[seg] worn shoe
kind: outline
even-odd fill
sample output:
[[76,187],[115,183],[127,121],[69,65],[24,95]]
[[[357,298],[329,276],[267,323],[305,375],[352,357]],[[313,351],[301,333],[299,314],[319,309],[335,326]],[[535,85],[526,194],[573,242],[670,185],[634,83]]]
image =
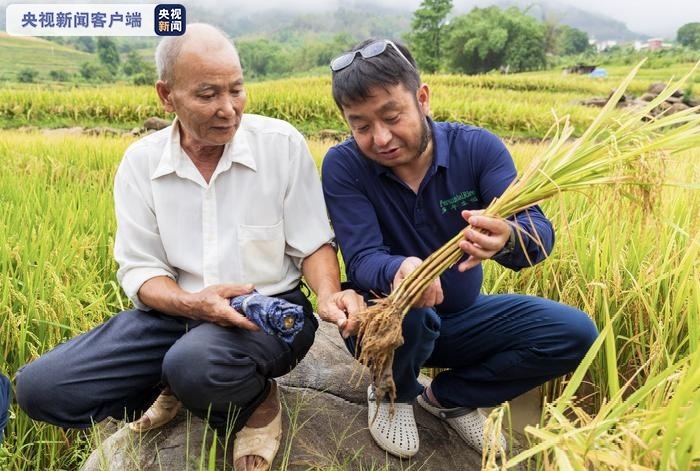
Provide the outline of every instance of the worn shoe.
[[[437,407],[430,402],[424,389],[422,394],[418,396],[417,401],[420,406],[433,415],[443,420],[454,429],[463,440],[471,447],[480,453],[484,451],[485,447],[490,447],[496,442],[492,436],[487,442],[485,434],[485,427],[486,417],[481,414],[478,409],[474,409],[462,407],[450,408],[445,408]],[[499,430],[498,435],[498,439],[502,448],[506,449],[507,445],[504,435]]]
[[257,456],[263,459],[264,463],[256,467],[254,471],[266,471],[270,469],[279,448],[282,432],[282,423],[281,416],[282,410],[281,403],[277,414],[270,423],[262,427],[257,428],[245,426],[235,434],[233,452],[234,470],[235,464],[240,458],[247,456]]
[[395,403],[393,417],[390,413],[391,405],[385,401],[377,404],[373,388],[370,384],[368,391],[368,420],[370,433],[380,448],[400,458],[408,458],[415,455],[419,448],[419,438],[413,410],[413,405],[409,403]]
[[131,430],[137,432],[145,432],[162,426],[169,422],[175,417],[183,405],[174,395],[161,393],[156,400],[144,414],[137,420],[128,424]]

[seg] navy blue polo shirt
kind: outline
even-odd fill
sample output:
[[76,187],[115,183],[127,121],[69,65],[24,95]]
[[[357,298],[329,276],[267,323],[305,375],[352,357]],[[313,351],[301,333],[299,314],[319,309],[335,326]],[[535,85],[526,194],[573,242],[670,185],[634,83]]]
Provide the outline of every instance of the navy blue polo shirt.
[[[465,209],[483,209],[495,198],[499,196],[517,175],[511,155],[498,137],[484,129],[461,124],[430,121],[433,139],[433,160],[416,194],[389,169],[363,156],[352,138],[329,149],[322,166],[322,183],[329,214],[346,267],[347,278],[359,289],[387,295],[395,274],[405,257],[412,256],[424,259],[467,226],[460,212]],[[550,252],[554,241],[554,233],[551,224],[537,206],[516,217],[517,223],[530,232],[537,230],[540,242],[525,236],[524,250],[518,242],[513,253],[498,259],[499,263],[516,270],[540,261]],[[461,274],[454,266],[440,277],[445,299],[436,310],[445,314],[461,311],[473,303],[481,288],[483,273],[481,265]]]

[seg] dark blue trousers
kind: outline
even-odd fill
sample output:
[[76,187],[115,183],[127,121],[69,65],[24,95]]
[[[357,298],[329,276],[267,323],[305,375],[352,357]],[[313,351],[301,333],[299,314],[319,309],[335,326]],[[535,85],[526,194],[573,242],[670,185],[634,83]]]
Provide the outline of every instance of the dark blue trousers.
[[222,433],[239,430],[269,392],[271,378],[286,374],[302,359],[312,344],[318,324],[309,302],[299,289],[279,296],[304,307],[305,319],[303,327],[290,346],[276,336],[176,317],[152,311],[129,310],[117,314],[101,325],[56,347],[20,369],[16,376],[16,400],[31,418],[64,427],[86,428],[108,417],[131,420],[140,416],[151,404],[166,384],[185,407]]
[[[574,370],[598,335],[595,325],[584,312],[570,306],[539,297],[509,294],[505,295],[480,295],[472,306],[461,312],[441,316],[434,309],[420,308],[409,311],[403,322],[404,344],[395,351],[393,370],[398,402],[412,402],[423,388],[416,379],[422,367],[450,368],[433,378],[431,388],[444,407],[491,407],[513,398],[549,380]],[[346,343],[351,352],[355,352],[356,338],[349,338]]]
[[9,405],[12,397],[10,380],[5,376],[0,373],[0,444],[3,441],[5,428],[7,424],[9,416]]

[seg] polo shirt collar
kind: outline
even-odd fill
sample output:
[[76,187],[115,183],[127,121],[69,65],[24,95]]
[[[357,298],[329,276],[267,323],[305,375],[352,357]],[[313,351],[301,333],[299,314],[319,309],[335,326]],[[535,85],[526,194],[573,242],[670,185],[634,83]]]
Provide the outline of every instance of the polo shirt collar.
[[446,131],[446,126],[442,126],[435,122],[430,118],[428,118],[428,122],[431,127],[433,142],[433,150],[434,158],[432,164],[433,168],[437,166],[447,168],[449,167],[449,148],[448,139]]
[[[158,164],[151,176],[152,180],[171,173],[176,173],[179,177],[189,179],[197,182],[202,179],[194,164],[181,148],[178,121],[177,116],[172,123],[171,130],[165,145]],[[244,130],[244,120],[241,120],[241,125],[236,132],[232,141],[226,144],[213,176],[212,180],[220,173],[226,171],[235,163],[241,164],[255,171],[257,167],[253,154],[248,141],[247,134]]]

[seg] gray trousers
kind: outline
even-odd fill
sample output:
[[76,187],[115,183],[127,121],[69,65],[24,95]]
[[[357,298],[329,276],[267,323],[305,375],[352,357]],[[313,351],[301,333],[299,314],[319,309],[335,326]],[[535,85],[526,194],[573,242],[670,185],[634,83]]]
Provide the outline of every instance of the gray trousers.
[[206,420],[222,434],[240,429],[269,392],[271,379],[288,373],[304,356],[313,342],[318,323],[313,314],[311,305],[301,290],[297,289],[277,296],[304,307],[304,325],[290,346],[276,336],[176,317],[153,311],[128,310],[118,313],[103,324],[56,347],[18,370],[16,377],[16,401],[31,418],[67,428],[86,428],[108,417],[130,420],[138,418],[151,404],[166,384],[189,411]]

